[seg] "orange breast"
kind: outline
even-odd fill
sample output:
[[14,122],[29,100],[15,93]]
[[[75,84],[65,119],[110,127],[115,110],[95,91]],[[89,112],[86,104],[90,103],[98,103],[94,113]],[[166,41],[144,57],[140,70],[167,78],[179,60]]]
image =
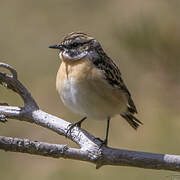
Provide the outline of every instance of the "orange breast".
[[56,87],[59,93],[64,104],[76,113],[97,119],[104,119],[109,116],[114,116],[112,115],[119,114],[127,110],[127,98],[123,92],[119,89],[112,87],[106,80],[103,73],[99,70],[87,59],[80,59],[82,60],[73,61],[67,60],[63,60],[60,66],[57,76],[56,83]]
[[71,60],[63,59],[57,74],[56,85],[57,90],[60,92],[64,85],[64,81],[68,80],[69,78],[74,79],[77,83],[81,81],[100,81],[104,80],[103,74],[98,70],[94,66],[90,61],[84,58],[85,59],[71,61],[73,60]]

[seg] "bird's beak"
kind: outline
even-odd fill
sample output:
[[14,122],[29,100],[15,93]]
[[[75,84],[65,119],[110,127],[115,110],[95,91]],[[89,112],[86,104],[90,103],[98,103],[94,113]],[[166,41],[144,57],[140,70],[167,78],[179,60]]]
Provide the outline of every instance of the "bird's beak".
[[64,50],[63,46],[61,45],[51,45],[53,46],[49,46],[49,48],[56,49]]

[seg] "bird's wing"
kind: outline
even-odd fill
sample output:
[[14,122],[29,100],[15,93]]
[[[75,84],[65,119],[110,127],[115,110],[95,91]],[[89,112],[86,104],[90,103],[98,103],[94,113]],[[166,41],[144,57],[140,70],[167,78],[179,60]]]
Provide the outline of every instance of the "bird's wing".
[[128,108],[129,112],[133,114],[138,112],[133,101],[131,97],[131,95],[124,82],[121,76],[121,73],[118,67],[113,61],[112,59],[108,57],[101,47],[100,48],[95,50],[97,51],[91,52],[90,59],[91,57],[91,60],[96,67],[101,70],[109,84],[113,87],[116,88],[118,88],[123,91],[127,95],[128,99]]

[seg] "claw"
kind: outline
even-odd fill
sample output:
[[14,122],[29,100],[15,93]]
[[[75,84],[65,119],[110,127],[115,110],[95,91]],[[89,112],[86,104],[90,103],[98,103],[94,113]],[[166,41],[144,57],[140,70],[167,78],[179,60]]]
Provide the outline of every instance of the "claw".
[[69,133],[71,134],[71,130],[76,126],[78,127],[76,123],[71,123],[73,124],[69,124],[68,127],[66,134],[66,138]]
[[104,142],[103,140],[100,146],[100,148],[103,146],[107,146],[107,140],[105,138]]
[[75,123],[73,123],[69,125],[68,126],[68,127],[66,134],[66,138],[69,133],[71,134],[71,131],[75,126],[80,128],[82,123],[87,117],[85,117],[79,121]]
[[107,139],[103,140],[99,138],[95,138],[101,142],[101,143],[99,147],[99,149],[103,147],[103,146],[107,146]]

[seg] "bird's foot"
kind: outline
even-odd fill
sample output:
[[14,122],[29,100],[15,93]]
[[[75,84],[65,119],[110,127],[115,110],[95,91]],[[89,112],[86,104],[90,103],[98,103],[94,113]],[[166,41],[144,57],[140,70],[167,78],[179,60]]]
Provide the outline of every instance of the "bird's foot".
[[108,144],[107,139],[103,140],[99,138],[95,138],[101,142],[101,143],[99,147],[100,148],[104,147],[102,146],[107,146],[107,142]]
[[82,122],[88,117],[85,117],[79,121],[75,123],[70,123],[72,124],[68,125],[68,128],[66,134],[66,138],[69,133],[71,134],[71,130],[75,127],[77,127],[81,128],[81,126]]

